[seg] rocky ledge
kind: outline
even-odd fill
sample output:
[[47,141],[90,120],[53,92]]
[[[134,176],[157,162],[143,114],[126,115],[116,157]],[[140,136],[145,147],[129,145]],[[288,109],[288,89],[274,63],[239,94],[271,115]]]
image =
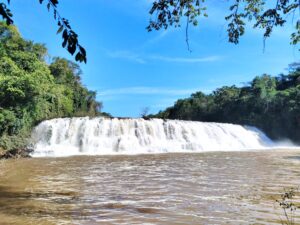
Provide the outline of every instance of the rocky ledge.
[[33,152],[33,149],[27,148],[23,148],[21,149],[14,149],[6,151],[0,151],[0,159],[8,159],[13,158],[11,159],[25,158],[29,158],[32,156],[29,154]]

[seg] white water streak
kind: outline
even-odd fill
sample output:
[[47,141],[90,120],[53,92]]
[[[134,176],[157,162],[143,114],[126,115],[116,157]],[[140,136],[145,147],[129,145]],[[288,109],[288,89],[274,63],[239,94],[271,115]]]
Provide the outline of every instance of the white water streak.
[[45,121],[38,125],[33,132],[32,137],[32,142],[35,150],[32,156],[59,156],[82,155],[133,154],[153,153],[176,152],[192,152],[215,151],[236,151],[254,149],[262,149],[274,146],[274,143],[263,133],[254,127],[250,127],[230,124],[197,122],[173,120],[168,120],[154,119],[150,120],[136,119],[125,119],[91,118],[85,117],[83,118],[64,118]]

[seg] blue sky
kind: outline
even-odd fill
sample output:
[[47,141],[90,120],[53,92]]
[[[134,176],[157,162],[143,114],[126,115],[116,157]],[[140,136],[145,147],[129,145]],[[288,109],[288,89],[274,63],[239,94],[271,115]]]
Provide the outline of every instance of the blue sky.
[[[266,73],[274,75],[284,72],[289,63],[299,60],[298,48],[289,45],[289,36],[292,30],[292,22],[288,22],[287,26],[283,29],[279,28],[275,30],[272,37],[267,40],[264,53],[262,31],[248,29],[245,36],[241,38],[239,45],[234,45],[227,42],[226,25],[224,17],[228,10],[228,1],[222,0],[210,0],[208,7],[209,18],[200,20],[199,26],[195,28],[190,27],[189,38],[192,52],[188,51],[185,41],[185,32],[184,28],[148,33],[145,28],[150,18],[148,12],[151,6],[151,0],[119,0],[115,1],[99,0],[60,0],[59,10],[62,15],[69,19],[74,30],[78,33],[81,44],[86,48],[88,56],[88,63],[81,65],[83,72],[82,81],[88,88],[97,91],[97,99],[104,103],[104,111],[108,112],[115,116],[127,116],[138,117],[144,107],[149,107],[151,114],[172,105],[177,99],[187,97],[195,91],[211,92],[215,88],[225,85],[242,85],[251,80],[254,76]],[[57,27],[52,15],[48,13],[45,5],[39,5],[38,0],[12,0],[10,6],[14,14],[14,20],[23,36],[36,42],[45,43],[48,48],[50,57],[57,56],[73,59],[61,46],[61,37],[56,34]]]

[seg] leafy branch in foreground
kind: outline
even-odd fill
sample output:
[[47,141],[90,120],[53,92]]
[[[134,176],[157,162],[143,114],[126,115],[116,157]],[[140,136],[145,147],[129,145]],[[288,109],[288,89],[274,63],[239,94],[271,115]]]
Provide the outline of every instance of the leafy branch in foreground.
[[156,14],[156,20],[150,20],[150,22],[146,29],[150,32],[150,31],[155,30],[159,30],[163,28],[167,30],[169,26],[181,27],[181,18],[186,16],[186,42],[189,50],[190,50],[189,45],[188,29],[190,23],[197,27],[198,23],[197,18],[201,16],[207,17],[206,11],[206,7],[202,6],[200,3],[200,0],[184,0],[186,1],[178,0],[156,0],[153,4],[150,10],[150,15]]
[[298,207],[299,209],[300,207],[295,204],[294,199],[296,195],[299,191],[297,187],[297,189],[293,188],[290,189],[285,191],[285,193],[281,195],[281,199],[276,201],[282,209],[284,214],[284,219],[281,218],[281,223],[284,225],[292,225],[296,224],[295,221],[295,213]]
[[[294,24],[295,29],[291,36],[291,44],[296,45],[300,42],[300,21],[299,17],[300,11],[300,0],[278,0],[268,1],[268,5],[266,0],[233,0],[233,2],[229,8],[230,14],[224,18],[228,23],[227,27],[228,37],[228,41],[238,45],[240,37],[245,33],[246,20],[249,22],[254,21],[253,28],[260,28],[264,30],[264,43],[266,38],[270,37],[274,27],[283,26],[287,23],[286,18],[291,15],[293,18],[292,20]],[[155,0],[149,12],[155,19],[151,19],[149,24],[146,29],[149,31],[155,30],[166,29],[170,26],[181,27],[181,18],[186,17],[187,21],[186,29],[188,29],[188,24],[198,25],[199,18],[202,16],[207,18],[207,8],[205,4],[206,0]],[[186,30],[187,42],[188,40],[188,33]],[[294,18],[298,20],[294,22]]]
[[[42,4],[45,2],[48,10],[49,12],[52,8],[54,18],[57,22],[59,28],[58,29],[57,34],[62,33],[63,42],[62,43],[62,47],[67,49],[68,52],[73,56],[76,52],[75,59],[77,61],[86,63],[87,62],[86,51],[79,43],[77,33],[72,29],[68,20],[60,15],[57,9],[58,1],[59,0],[39,0],[39,3]],[[10,10],[5,3],[0,3],[0,14],[5,22],[6,20],[7,25],[10,25],[14,23],[13,18],[12,20],[13,15]],[[7,3],[10,4],[10,0],[7,0]]]

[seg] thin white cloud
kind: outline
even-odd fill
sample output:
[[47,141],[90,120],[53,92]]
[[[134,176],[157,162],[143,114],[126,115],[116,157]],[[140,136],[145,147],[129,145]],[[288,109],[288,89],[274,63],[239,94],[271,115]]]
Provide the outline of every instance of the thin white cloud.
[[172,57],[156,55],[154,55],[150,57],[151,59],[156,60],[167,62],[187,63],[193,63],[210,62],[214,62],[220,60],[220,57],[218,56],[199,57],[195,58],[183,57]]
[[107,53],[109,57],[114,58],[124,59],[127,60],[136,62],[141,64],[145,63],[145,60],[138,55],[138,54],[128,51],[110,51]]
[[164,109],[173,105],[174,105],[174,103],[179,99],[175,97],[172,98],[163,98],[157,101],[156,104],[152,105],[151,108],[156,110],[163,109]]
[[221,58],[220,56],[212,55],[213,56],[197,57],[174,57],[158,55],[144,55],[138,54],[134,52],[128,51],[108,51],[107,53],[108,57],[118,59],[122,59],[135,62],[138,63],[143,64],[149,61],[158,61],[172,63],[196,63],[211,62],[215,62],[220,60]]
[[170,27],[169,29],[160,31],[155,31],[158,32],[158,33],[159,34],[145,42],[142,46],[142,48],[144,48],[148,46],[150,46],[155,43],[159,42],[167,36],[172,33],[173,33],[174,29]]
[[204,90],[200,88],[195,89],[174,89],[170,88],[154,87],[126,87],[128,88],[110,89],[105,90],[101,91],[98,91],[98,96],[100,97],[104,96],[125,95],[161,95],[176,96],[189,95],[195,92],[200,90],[206,93],[208,93],[212,90]]

